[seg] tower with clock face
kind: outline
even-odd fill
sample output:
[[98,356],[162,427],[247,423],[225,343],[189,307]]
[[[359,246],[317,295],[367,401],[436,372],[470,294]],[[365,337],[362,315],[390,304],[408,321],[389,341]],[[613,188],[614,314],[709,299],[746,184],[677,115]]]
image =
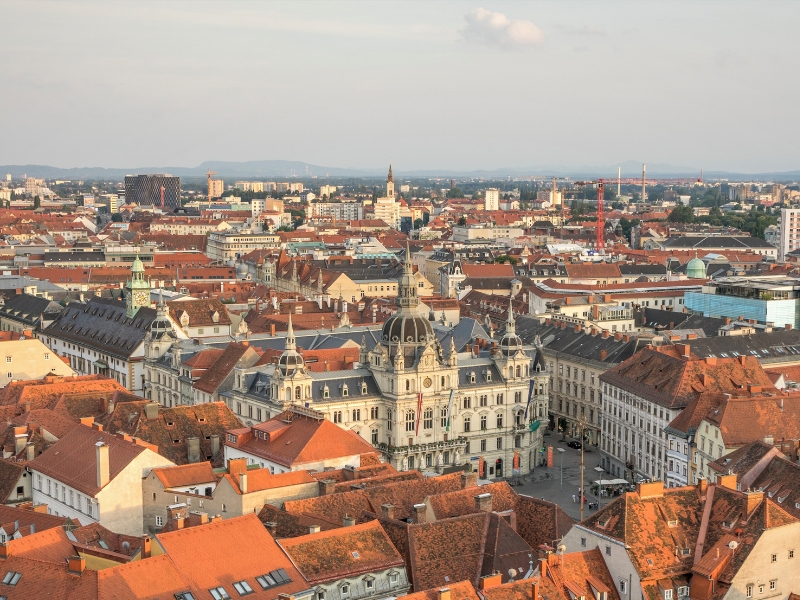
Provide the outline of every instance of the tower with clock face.
[[131,270],[131,279],[126,283],[127,316],[133,318],[141,307],[150,306],[150,282],[144,278],[144,269],[142,261],[140,260],[137,251],[137,256],[133,262]]

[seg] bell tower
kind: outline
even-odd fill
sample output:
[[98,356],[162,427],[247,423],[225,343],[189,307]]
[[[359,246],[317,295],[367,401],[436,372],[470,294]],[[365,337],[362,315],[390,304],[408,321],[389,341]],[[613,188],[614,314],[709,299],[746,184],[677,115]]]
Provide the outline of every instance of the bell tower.
[[387,180],[387,198],[394,198],[395,194],[394,179],[393,180],[392,166],[390,162]]
[[131,272],[131,278],[126,284],[126,298],[127,308],[126,313],[129,318],[133,318],[141,307],[150,307],[150,282],[144,278],[144,267],[137,250],[136,257],[132,263]]

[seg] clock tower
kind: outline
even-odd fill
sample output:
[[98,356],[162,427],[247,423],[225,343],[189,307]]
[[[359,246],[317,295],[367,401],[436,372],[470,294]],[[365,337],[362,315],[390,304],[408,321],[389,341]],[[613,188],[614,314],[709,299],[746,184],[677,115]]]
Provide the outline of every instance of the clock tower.
[[142,306],[150,307],[150,283],[145,279],[143,263],[139,258],[138,251],[136,257],[132,264],[131,273],[131,278],[126,284],[127,317],[133,318]]

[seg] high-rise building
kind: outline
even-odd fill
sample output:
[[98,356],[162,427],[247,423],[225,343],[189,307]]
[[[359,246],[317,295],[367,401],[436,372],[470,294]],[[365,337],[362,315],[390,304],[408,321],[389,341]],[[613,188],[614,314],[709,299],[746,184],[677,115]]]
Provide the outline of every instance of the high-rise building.
[[485,193],[485,211],[494,211],[499,210],[499,190],[496,188],[488,188]]
[[162,199],[161,192],[163,186],[163,203],[165,208],[175,208],[180,206],[180,177],[175,177],[168,174],[153,174],[149,175],[125,175],[125,195],[127,202],[142,205],[148,205],[161,206]]
[[788,253],[800,248],[800,209],[781,209],[780,234],[780,242],[778,256],[778,261],[784,261]]
[[224,192],[224,184],[223,180],[216,180],[212,179],[210,182],[210,190],[211,198],[217,198],[221,197]]

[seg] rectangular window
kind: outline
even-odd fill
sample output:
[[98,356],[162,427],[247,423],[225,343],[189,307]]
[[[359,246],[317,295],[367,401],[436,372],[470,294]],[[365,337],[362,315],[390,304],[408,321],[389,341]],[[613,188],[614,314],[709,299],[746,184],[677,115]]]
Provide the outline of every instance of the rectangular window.
[[158,527],[162,527],[163,525],[163,517],[161,516],[156,516],[156,526]]
[[498,437],[497,439],[496,437],[496,446],[498,450],[501,449],[502,449],[502,445],[503,439],[502,437]]
[[619,590],[621,594],[626,594],[627,592],[627,581],[623,579],[619,579]]
[[586,539],[587,538],[583,537],[581,539],[581,547],[586,547]]
[[213,588],[209,590],[213,599],[216,600],[229,600],[230,598],[224,587],[220,586],[220,587]]

